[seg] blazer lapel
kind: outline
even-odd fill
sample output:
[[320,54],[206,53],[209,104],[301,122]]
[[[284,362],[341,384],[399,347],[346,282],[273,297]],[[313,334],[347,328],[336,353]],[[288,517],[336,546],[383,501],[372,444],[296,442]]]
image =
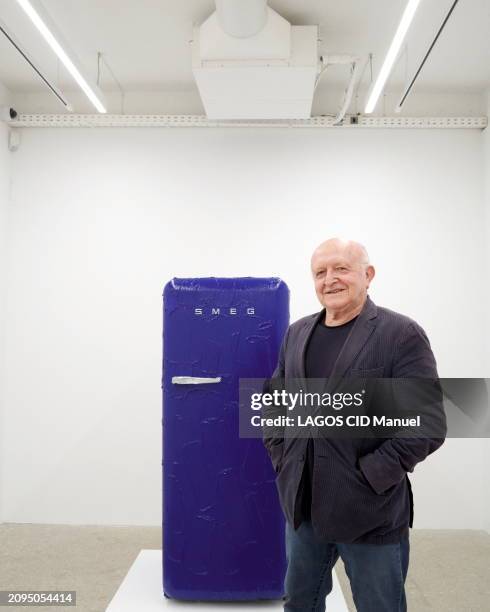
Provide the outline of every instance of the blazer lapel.
[[331,392],[337,385],[339,378],[343,377],[371,335],[376,326],[377,309],[375,305],[368,296],[364,306],[353,326],[338,356],[327,384],[326,391]]

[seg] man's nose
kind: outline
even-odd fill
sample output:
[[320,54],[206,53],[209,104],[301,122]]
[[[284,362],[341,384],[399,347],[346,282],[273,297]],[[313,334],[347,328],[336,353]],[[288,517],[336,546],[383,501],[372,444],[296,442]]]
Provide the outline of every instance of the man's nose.
[[327,271],[324,278],[324,284],[327,285],[331,284],[337,280],[338,280],[338,275],[334,269],[330,270],[327,270]]

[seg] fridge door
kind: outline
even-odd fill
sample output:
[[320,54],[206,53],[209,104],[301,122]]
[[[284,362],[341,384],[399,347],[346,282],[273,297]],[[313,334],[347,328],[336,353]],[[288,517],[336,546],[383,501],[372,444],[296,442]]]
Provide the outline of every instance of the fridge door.
[[163,582],[165,596],[188,600],[249,600],[282,598],[286,563],[284,540],[284,520],[277,496],[274,471],[261,439],[239,438],[238,399],[239,378],[264,378],[270,376],[276,366],[279,348],[289,320],[289,291],[284,282],[276,278],[221,278],[175,279],[164,288],[163,429]]

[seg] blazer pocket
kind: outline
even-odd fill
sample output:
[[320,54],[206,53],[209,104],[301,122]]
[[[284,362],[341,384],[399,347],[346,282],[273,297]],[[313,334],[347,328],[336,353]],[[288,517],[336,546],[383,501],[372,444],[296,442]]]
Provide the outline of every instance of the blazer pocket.
[[378,493],[372,486],[360,468],[356,468],[356,471],[363,482],[369,489],[371,493],[379,497],[387,496],[387,492],[386,491],[384,492]]

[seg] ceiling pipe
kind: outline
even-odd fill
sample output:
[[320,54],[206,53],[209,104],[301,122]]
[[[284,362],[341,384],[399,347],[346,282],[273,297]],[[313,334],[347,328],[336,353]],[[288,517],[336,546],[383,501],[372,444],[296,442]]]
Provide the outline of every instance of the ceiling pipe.
[[319,79],[329,65],[347,64],[351,66],[351,74],[348,86],[345,91],[343,103],[341,108],[333,121],[333,125],[341,125],[343,121],[352,100],[354,88],[358,80],[360,75],[364,68],[368,59],[361,56],[341,55],[331,55],[329,56],[321,56],[320,61],[321,69],[317,78],[317,85]]
[[[8,31],[0,21],[0,31],[30,66],[37,74],[64,107],[69,111],[73,111],[73,108],[60,90],[51,82],[47,78],[36,65],[35,63],[23,49],[20,45]],[[16,117],[10,117],[13,119]]]
[[334,125],[340,125],[343,121],[351,102],[353,95],[354,87],[356,83],[361,72],[361,62],[358,57],[351,65],[351,77],[347,88],[345,92],[343,104],[337,115],[334,120]]
[[267,4],[267,0],[215,0],[217,18],[223,30],[229,35],[238,38],[245,38],[253,36],[259,33],[264,27],[267,21],[268,9]]
[[403,93],[395,109],[396,114],[400,112],[404,103],[430,54],[451,15],[457,4],[459,0],[454,0],[454,1],[445,18],[437,33],[430,46],[417,70],[410,83]]

